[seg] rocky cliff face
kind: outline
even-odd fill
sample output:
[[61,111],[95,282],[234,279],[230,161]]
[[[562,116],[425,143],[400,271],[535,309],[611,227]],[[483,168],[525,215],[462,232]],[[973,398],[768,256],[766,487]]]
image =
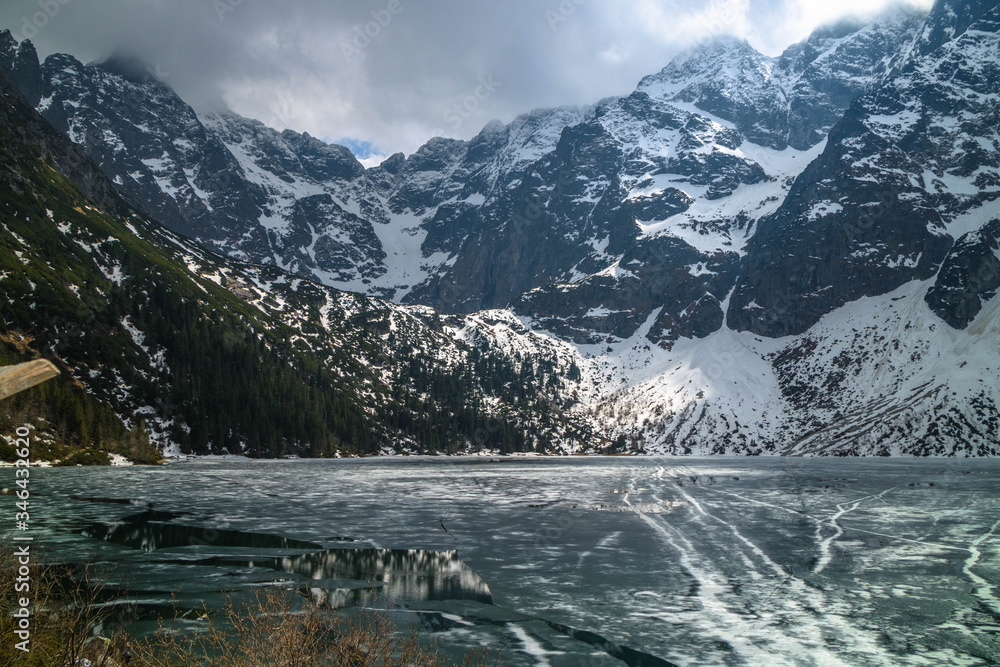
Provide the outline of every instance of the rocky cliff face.
[[[955,329],[963,329],[973,322],[987,304],[995,297],[1000,284],[1000,217],[995,217],[979,229],[964,235],[956,242],[942,266],[933,286],[927,294],[927,302],[932,310]],[[1000,212],[995,210],[994,215]]]
[[[1000,109],[994,84],[1000,75],[998,22],[1000,11],[995,7],[975,21],[947,14],[948,18],[969,27],[936,49],[928,50],[923,41],[942,27],[931,22],[942,12],[934,11],[911,57],[880,87],[855,101],[831,133],[824,152],[799,178],[779,210],[763,222],[748,248],[743,274],[730,306],[729,321],[733,327],[771,336],[802,333],[826,314],[857,298],[882,294],[914,280],[928,280],[936,275],[955,240],[987,223],[996,210],[992,203],[1000,196]],[[953,312],[945,319],[963,319]]]

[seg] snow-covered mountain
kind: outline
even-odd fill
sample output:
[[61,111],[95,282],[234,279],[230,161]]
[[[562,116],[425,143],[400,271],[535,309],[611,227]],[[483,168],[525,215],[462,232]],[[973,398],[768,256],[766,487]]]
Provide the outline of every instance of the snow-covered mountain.
[[488,342],[515,360],[528,359],[575,378],[553,383],[545,396],[562,415],[592,427],[600,442],[562,442],[565,449],[625,448],[646,452],[995,454],[1000,450],[996,402],[1000,387],[1000,335],[995,296],[1000,284],[1000,50],[1000,10],[996,2],[940,0],[928,14],[897,7],[870,21],[852,20],[824,27],[775,58],[764,56],[743,40],[722,36],[680,55],[627,96],[580,108],[542,110],[486,127],[470,142],[435,138],[411,156],[396,155],[367,170],[347,150],[289,130],[281,132],[231,113],[197,113],[137,64],[121,57],[89,66],[60,54],[39,63],[32,47],[0,32],[0,64],[40,113],[87,152],[127,200],[172,229],[235,259],[279,268],[342,289],[447,313],[443,330],[466,343]]
[[[920,17],[896,9],[870,24],[846,23],[823,29],[776,60],[759,55],[749,44],[723,37],[678,58],[660,73],[643,80],[633,95],[583,108],[540,109],[506,124],[491,122],[471,142],[433,139],[412,156],[395,155],[378,167],[366,171],[347,149],[287,130],[279,132],[232,113],[197,113],[140,64],[123,57],[88,66],[67,55],[52,55],[39,65],[30,41],[16,46],[8,34],[0,38],[0,50],[27,98],[51,122],[80,144],[130,201],[171,228],[236,258],[278,266],[331,285],[403,302],[428,304],[452,313],[511,305],[526,291],[554,282],[569,282],[604,269],[643,238],[634,226],[660,223],[690,209],[729,199],[740,186],[784,181],[801,169],[786,155],[772,156],[789,145],[801,151],[814,147],[854,98],[881,77],[884,60],[918,32]],[[743,192],[715,216],[747,213],[735,226],[699,215],[699,224],[670,223],[688,241],[710,229],[711,242],[693,244],[700,250],[739,250],[750,223],[768,208],[749,209]],[[785,191],[761,188],[759,203]]]
[[[966,263],[972,262],[965,234],[975,233],[979,243],[989,243],[989,233],[977,234],[996,214],[1000,191],[1000,106],[996,86],[999,76],[997,6],[935,49],[914,48],[912,58],[900,63],[894,75],[877,88],[855,101],[829,136],[824,152],[796,183],[778,211],[763,224],[749,245],[743,275],[731,301],[730,322],[734,327],[768,335],[800,334],[826,314],[859,297],[883,294],[914,280],[929,280],[937,276],[956,240]],[[936,312],[955,326],[966,327],[977,312],[960,293],[969,282],[952,269],[940,275],[928,297]],[[934,32],[934,22],[941,11],[935,9],[918,43]],[[995,288],[987,275],[977,290],[978,297]],[[966,268],[978,272],[981,260]],[[973,11],[964,4],[953,9]]]
[[806,40],[790,47],[778,58],[763,56],[744,40],[721,38],[699,46],[678,57],[659,73],[642,80],[638,90],[679,105],[685,104],[731,122],[751,142],[780,150],[790,146],[803,151],[820,142],[854,99],[880,83],[888,73],[899,51],[911,42],[924,21],[924,15],[913,9],[897,5],[873,21],[849,19],[818,29]]
[[[473,342],[486,338],[515,358],[546,359],[555,368],[578,367],[583,379],[574,385],[566,414],[583,418],[604,438],[601,444],[646,454],[917,455],[991,456],[1000,453],[1000,412],[997,408],[1000,363],[1000,299],[993,299],[968,328],[957,330],[945,324],[927,308],[926,297],[934,281],[912,281],[894,291],[854,301],[829,314],[803,334],[776,338],[736,331],[725,325],[702,337],[682,336],[668,351],[650,341],[649,334],[661,314],[658,308],[632,336],[589,345],[567,342],[532,319],[515,317],[509,310],[485,311],[452,323],[454,336]],[[565,443],[582,451],[588,441]]]

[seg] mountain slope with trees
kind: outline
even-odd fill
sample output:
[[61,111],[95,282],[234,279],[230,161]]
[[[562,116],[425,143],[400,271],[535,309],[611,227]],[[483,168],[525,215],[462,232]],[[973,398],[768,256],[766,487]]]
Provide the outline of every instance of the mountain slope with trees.
[[433,314],[338,291],[271,269],[242,264],[214,254],[148,220],[121,200],[97,168],[68,140],[37,115],[6,82],[0,93],[0,309],[3,315],[0,361],[12,363],[43,355],[62,367],[62,377],[4,404],[5,421],[43,424],[50,455],[67,457],[72,451],[117,452],[141,461],[153,459],[148,440],[188,452],[245,453],[256,456],[328,456],[408,451],[531,450],[559,425],[537,393],[534,367],[459,343],[435,330]]

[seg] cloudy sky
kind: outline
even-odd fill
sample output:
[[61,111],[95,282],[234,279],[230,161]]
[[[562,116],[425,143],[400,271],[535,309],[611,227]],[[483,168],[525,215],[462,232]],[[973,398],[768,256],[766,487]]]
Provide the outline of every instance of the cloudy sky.
[[[790,44],[805,38],[813,27],[845,15],[877,11],[893,0],[481,0],[2,0],[0,23],[20,37],[31,36],[42,57],[53,52],[69,52],[85,62],[101,60],[117,49],[139,57],[197,109],[224,105],[279,129],[289,128],[348,145],[369,162],[396,151],[412,152],[433,134],[469,138],[494,117],[507,122],[518,114],[539,107],[587,103],[632,91],[639,79],[664,67],[673,55],[690,43],[724,32],[743,36],[764,53],[776,54]],[[931,0],[901,0],[926,7]]]

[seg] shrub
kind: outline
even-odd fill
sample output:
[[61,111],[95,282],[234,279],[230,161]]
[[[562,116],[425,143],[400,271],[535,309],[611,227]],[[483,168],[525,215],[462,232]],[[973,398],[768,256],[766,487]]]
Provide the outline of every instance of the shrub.
[[[14,544],[9,537],[0,542],[0,581],[7,582],[0,590],[0,664],[21,667],[67,667],[85,663],[87,659],[93,667],[118,667],[120,663],[114,662],[114,655],[122,643],[119,635],[109,639],[96,636],[96,630],[107,625],[115,610],[113,606],[97,604],[105,594],[106,583],[113,572],[92,564],[84,567],[40,565],[42,555],[34,543],[30,544],[31,560],[28,577],[30,591],[18,592],[13,584],[17,579],[19,566]],[[21,639],[16,635],[16,620],[12,615],[20,606],[17,600],[26,596],[31,602],[30,651],[25,652],[15,648]]]
[[92,448],[88,448],[76,452],[58,463],[59,466],[75,466],[79,465],[86,466],[108,466],[111,462],[107,453],[103,451]]
[[[413,629],[402,633],[386,612],[364,608],[351,613],[341,609],[332,609],[294,591],[272,588],[257,592],[249,602],[238,604],[230,593],[219,615],[205,611],[203,632],[175,632],[163,622],[152,637],[137,638],[126,635],[122,618],[116,618],[118,603],[127,600],[122,591],[110,591],[106,584],[114,573],[92,564],[85,567],[32,565],[29,576],[33,609],[29,654],[16,649],[14,611],[19,607],[14,585],[0,588],[0,665],[23,667],[75,667],[86,664],[97,667],[444,667],[448,664],[433,647],[424,646]],[[0,541],[0,580],[14,582],[19,567],[11,539]],[[488,656],[486,650],[466,655],[461,667],[483,667],[500,665],[499,654]],[[33,553],[32,562],[39,563],[39,554]]]

